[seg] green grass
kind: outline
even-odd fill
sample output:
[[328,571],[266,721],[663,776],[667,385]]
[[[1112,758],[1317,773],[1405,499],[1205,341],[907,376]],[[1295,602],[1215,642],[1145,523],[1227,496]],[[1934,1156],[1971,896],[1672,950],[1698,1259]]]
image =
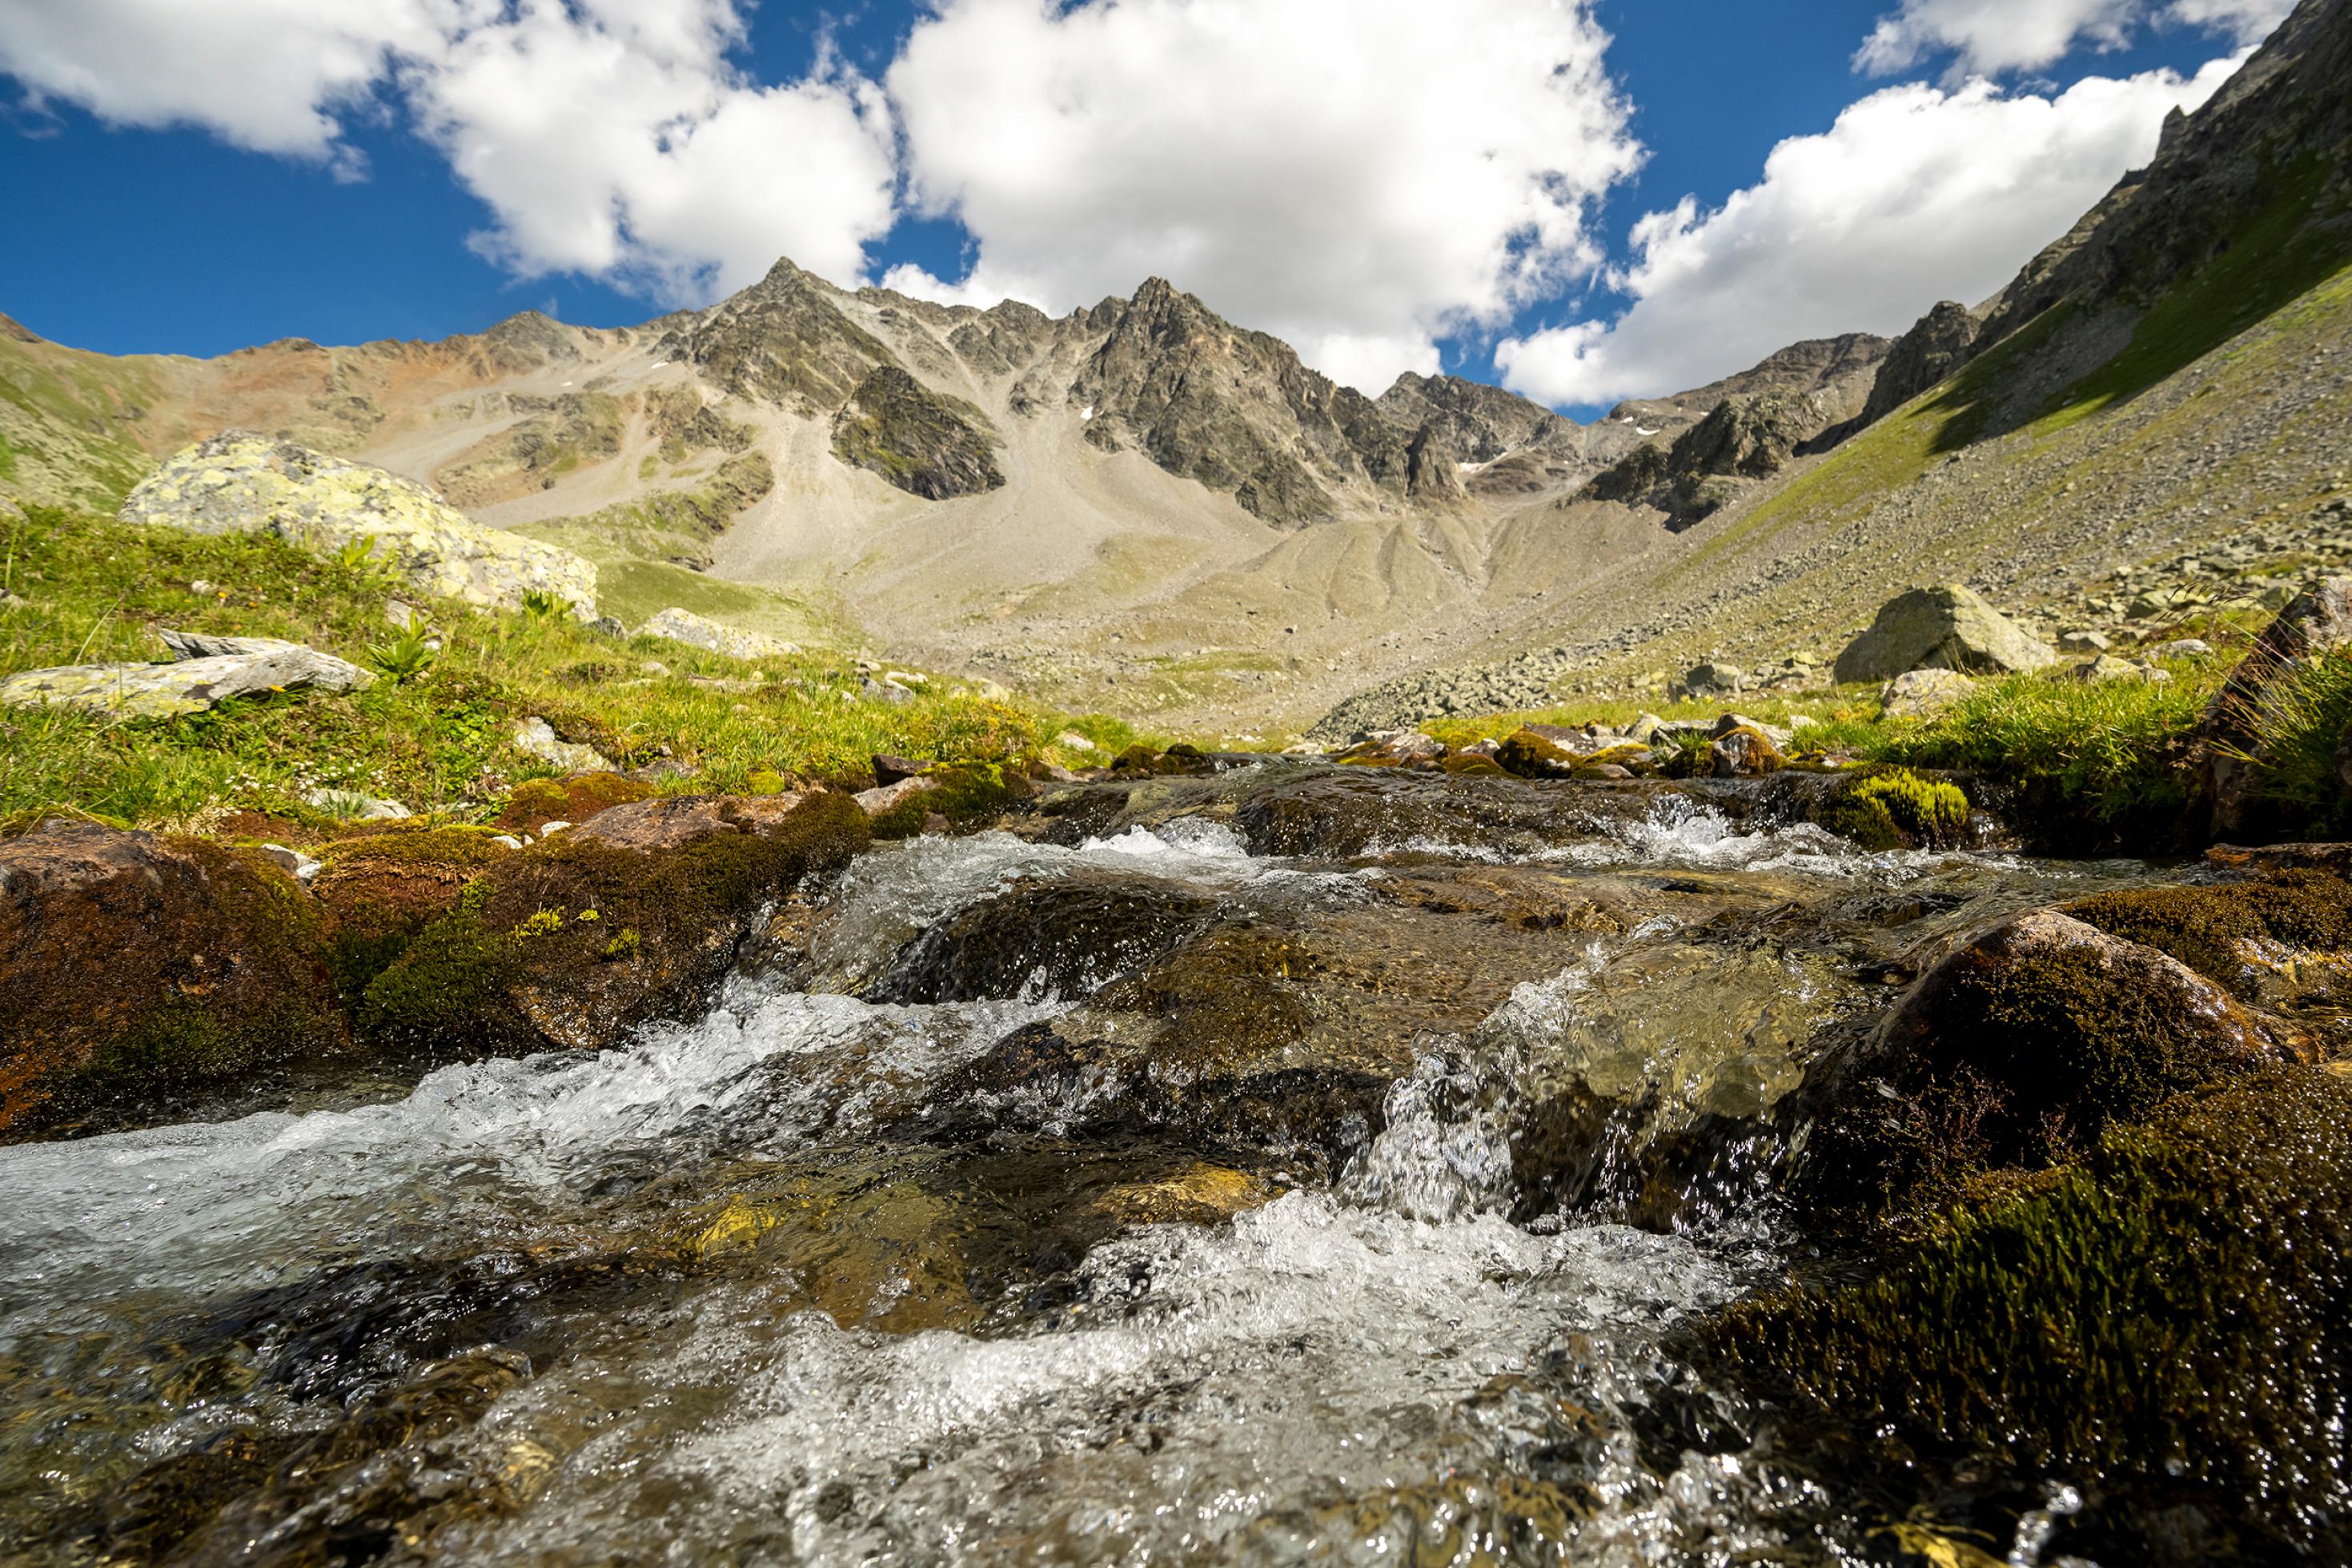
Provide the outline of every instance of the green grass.
[[2099,821],[2112,823],[2177,811],[2188,803],[2190,781],[2185,768],[2189,737],[2227,672],[2219,660],[2173,665],[2174,680],[2159,685],[2131,681],[2084,684],[2062,675],[2014,675],[1983,684],[1962,703],[1930,726],[1890,727],[1863,747],[1872,758],[1919,767],[1979,771],[2011,784],[2044,787]]
[[[610,639],[564,618],[492,612],[442,601],[425,605],[442,652],[412,678],[343,695],[279,695],[172,721],[111,721],[69,709],[0,709],[0,816],[65,808],[134,822],[183,825],[211,808],[236,807],[307,817],[301,796],[319,788],[390,796],[414,808],[492,808],[514,783],[551,770],[511,747],[513,727],[525,716],[543,716],[564,738],[588,742],[625,767],[667,754],[687,773],[663,788],[743,790],[762,774],[855,780],[874,753],[994,761],[1047,757],[1076,766],[1089,758],[1055,747],[1055,737],[1074,727],[1107,747],[1135,738],[1124,723],[1101,715],[1081,721],[937,677],[906,706],[858,699],[859,673],[824,654],[749,664],[659,639]],[[315,557],[268,535],[198,536],[37,507],[5,531],[6,574],[26,604],[0,611],[0,674],[67,663],[163,659],[159,626],[290,638],[364,664],[369,646],[394,641],[382,607],[397,585],[373,567]]]
[[2284,820],[2308,823],[2310,831],[2325,835],[2352,828],[2337,761],[2340,748],[2352,735],[2352,653],[2340,649],[2328,652],[2284,674],[2266,690],[2261,702],[2242,715],[2248,737],[2238,755],[2256,767],[2261,793]]
[[[2232,665],[2233,654],[2168,663],[2169,683],[2081,683],[2058,671],[1986,679],[1962,703],[1932,722],[1885,720],[1878,706],[1876,685],[1853,685],[1788,696],[1750,695],[1674,704],[1613,698],[1431,722],[1426,731],[1453,747],[1507,736],[1524,724],[1624,726],[1643,711],[1671,721],[1711,721],[1727,710],[1781,727],[1801,717],[1812,720],[1795,742],[1801,751],[1834,753],[1864,762],[1972,773],[2032,792],[2032,800],[2106,827],[2138,828],[2177,814],[2191,796],[2190,735]],[[2329,666],[2327,695],[2300,708],[2298,741],[2278,754],[2300,758],[2284,772],[2284,785],[2326,800],[2336,738],[2352,718],[2352,659]]]

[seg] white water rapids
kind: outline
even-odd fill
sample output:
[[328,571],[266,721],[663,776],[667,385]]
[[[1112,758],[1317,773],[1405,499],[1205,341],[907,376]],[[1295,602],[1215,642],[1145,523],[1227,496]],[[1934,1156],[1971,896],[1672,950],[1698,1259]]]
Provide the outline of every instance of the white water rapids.
[[[1544,1073],[1643,1085],[1674,1104],[1769,1103],[1794,1073],[1782,1059],[1830,994],[1818,965],[1780,953],[1725,958],[1668,925],[1595,943],[1391,1089],[1386,1127],[1331,1186],[1282,1184],[1215,1223],[1133,1223],[1016,1277],[950,1326],[876,1327],[874,1314],[929,1287],[905,1249],[877,1253],[865,1317],[819,1306],[808,1270],[732,1261],[605,1304],[560,1304],[528,1376],[430,1452],[437,1474],[505,1476],[507,1504],[439,1521],[425,1559],[494,1563],[1723,1563],[1788,1560],[1831,1500],[1744,1448],[1677,1450],[1641,1422],[1662,1401],[1707,1402],[1660,1353],[1661,1335],[1774,1272],[1773,1233],[1759,1213],[1696,1232],[1656,1233],[1570,1212],[1511,1222],[1512,1156],[1495,1110]],[[628,1255],[761,1182],[848,1168],[822,1211],[926,1225],[980,1257],[965,1192],[888,1145],[894,1119],[1023,1025],[1051,1024],[1076,998],[888,1007],[739,976],[698,1022],[648,1030],[627,1050],[445,1067],[398,1099],[0,1150],[0,1486],[72,1491],[75,1473],[121,1476],[233,1430],[320,1432],[342,1417],[362,1382],[285,1372],[291,1331],[247,1334],[228,1359],[247,1371],[193,1393],[168,1389],[150,1364],[276,1292],[315,1291],[328,1317],[345,1312],[339,1278],[402,1281],[450,1259]],[[844,988],[874,976],[915,933],[1014,884],[1083,872],[1143,874],[1243,907],[1362,904],[1385,868],[1254,859],[1223,823],[1182,819],[1058,850],[993,834],[877,850],[849,873],[811,953],[814,971]],[[1813,829],[1746,835],[1703,813],[1559,852],[1564,868],[1795,877],[1891,888],[1943,876],[1970,899],[2014,872],[2007,862],[1862,855]],[[1736,1033],[1733,1069],[1682,1070],[1675,1041],[1709,1030]],[[87,1560],[19,1521],[5,1546],[30,1563]],[[43,1425],[44,1400],[108,1411],[72,1428]],[[958,1158],[1056,1158],[1000,1136]]]

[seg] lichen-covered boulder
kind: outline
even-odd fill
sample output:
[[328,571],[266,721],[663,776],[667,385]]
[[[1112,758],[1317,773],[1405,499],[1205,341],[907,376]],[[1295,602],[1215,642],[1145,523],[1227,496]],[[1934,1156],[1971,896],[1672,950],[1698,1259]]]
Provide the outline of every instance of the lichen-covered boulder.
[[2021,631],[1966,586],[1948,584],[1908,591],[1883,606],[1872,625],[1841,653],[1833,673],[1838,683],[1885,681],[1913,670],[1934,667],[1977,674],[2037,670],[2056,661],[2056,652]]
[[248,1089],[272,1070],[345,1051],[350,1043],[325,961],[320,914],[310,894],[266,852],[121,829],[89,821],[52,819],[0,843],[0,1141],[68,1128],[108,1128],[169,1113],[213,1087]]
[[13,706],[72,706],[122,717],[170,717],[206,710],[227,699],[280,691],[310,690],[340,692],[366,687],[375,677],[354,664],[299,643],[273,639],[198,635],[166,632],[163,638],[178,656],[171,663],[104,664],[27,670],[0,680],[0,705]]
[[517,750],[572,772],[611,772],[614,765],[592,745],[562,739],[546,718],[534,716],[522,720],[512,733],[511,741]]
[[246,432],[231,431],[176,454],[133,490],[121,510],[125,522],[170,526],[209,534],[267,530],[321,552],[338,552],[362,540],[373,541],[374,558],[394,568],[418,591],[497,608],[519,608],[527,593],[548,594],[568,602],[583,621],[595,617],[596,570],[586,559],[551,545],[474,523],[423,486],[381,470]]
[[739,629],[674,606],[659,612],[638,628],[638,634],[657,637],[748,661],[791,656],[799,651],[794,644],[761,632]]

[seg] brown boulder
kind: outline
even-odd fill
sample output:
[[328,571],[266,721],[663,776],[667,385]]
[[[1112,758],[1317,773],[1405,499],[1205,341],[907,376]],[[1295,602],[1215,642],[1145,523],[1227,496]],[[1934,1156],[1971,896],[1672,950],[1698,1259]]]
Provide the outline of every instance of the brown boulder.
[[579,829],[474,865],[447,909],[413,933],[374,947],[344,968],[362,1029],[373,1040],[437,1059],[616,1045],[645,1022],[689,1016],[732,965],[757,913],[812,877],[839,867],[871,841],[866,819],[849,796],[826,791],[808,796],[666,798],[612,808]]
[[100,1130],[173,1112],[206,1089],[247,1082],[288,1062],[343,1051],[350,1044],[326,965],[320,914],[312,898],[264,852],[55,818],[0,844],[0,993],[9,999],[0,1028],[0,1141],[68,1128]]
[[730,834],[772,835],[810,797],[810,792],[791,792],[769,796],[672,796],[613,806],[571,831],[571,838],[638,851],[672,850],[711,837]]

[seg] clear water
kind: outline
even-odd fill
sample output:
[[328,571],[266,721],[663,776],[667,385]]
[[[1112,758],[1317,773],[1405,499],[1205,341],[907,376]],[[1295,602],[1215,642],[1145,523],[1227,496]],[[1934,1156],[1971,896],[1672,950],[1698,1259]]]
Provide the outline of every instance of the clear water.
[[[1088,1147],[1031,1133],[940,1145],[905,1131],[1006,1034],[1060,1017],[1083,998],[1052,995],[933,1007],[880,1007],[847,995],[922,928],[1016,885],[1085,873],[1158,878],[1257,914],[1367,904],[1390,867],[1255,860],[1222,821],[1182,818],[1063,850],[999,835],[915,841],[867,856],[838,888],[799,983],[742,976],[693,1024],[649,1030],[627,1051],[447,1068],[392,1102],[0,1150],[0,1551],[26,1563],[100,1561],[108,1549],[97,1519],[147,1467],[234,1435],[314,1442],[449,1365],[487,1369],[496,1397],[446,1430],[422,1426],[183,1548],[192,1560],[606,1563],[1715,1563],[1834,1560],[1821,1533],[1844,1501],[1792,1476],[1663,1349],[1676,1325],[1774,1276],[1781,1260],[1765,1204],[1663,1233],[1569,1207],[1528,1213],[1509,1147],[1514,1109],[1568,1089],[1644,1108],[1652,1130],[1713,1114],[1762,1116],[1801,1079],[1806,1041],[1825,1020],[1876,1004],[1814,944],[1724,949],[1675,917],[1567,945],[1558,974],[1523,985],[1477,1030],[1428,1041],[1389,1092],[1384,1127],[1326,1185],[1167,1144]],[[2048,895],[2072,872],[1985,856],[1863,856],[1814,830],[1741,835],[1718,818],[1680,811],[1538,857],[1569,876],[1703,871],[1737,894],[1834,904],[1857,889],[1934,889],[1902,933],[1910,941]],[[352,1534],[348,1519],[405,1521],[389,1532]]]

